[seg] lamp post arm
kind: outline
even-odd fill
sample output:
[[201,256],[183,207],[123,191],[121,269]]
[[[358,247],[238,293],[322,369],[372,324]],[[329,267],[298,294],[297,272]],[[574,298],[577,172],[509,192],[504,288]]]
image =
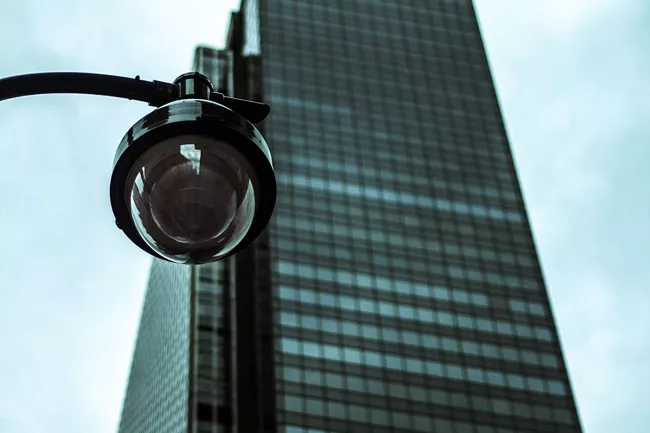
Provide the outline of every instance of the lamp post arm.
[[0,79],[0,101],[19,97],[46,94],[59,94],[63,93],[80,94],[88,94],[114,97],[145,102],[151,106],[158,107],[178,99],[179,85],[157,81],[143,81],[138,76],[134,78],[100,74],[69,72],[52,72],[21,75]]
[[114,97],[145,102],[151,106],[159,107],[175,100],[190,98],[208,99],[226,106],[244,117],[253,123],[258,123],[264,120],[270,112],[270,108],[267,104],[241,99],[229,97],[213,91],[212,85],[206,77],[198,73],[190,73],[182,75],[173,84],[159,81],[143,81],[138,75],[134,78],[100,74],[71,72],[49,72],[14,76],[0,79],[0,101],[26,96],[46,94],[87,94]]

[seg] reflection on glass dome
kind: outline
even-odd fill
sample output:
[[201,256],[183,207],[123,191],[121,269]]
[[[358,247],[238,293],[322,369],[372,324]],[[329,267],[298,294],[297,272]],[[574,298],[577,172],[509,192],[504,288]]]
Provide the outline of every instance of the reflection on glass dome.
[[228,143],[202,136],[183,136],[167,140],[145,152],[134,165],[128,179],[132,188],[127,188],[131,214],[140,235],[158,254],[172,261],[182,263],[197,263],[214,261],[225,255],[239,244],[251,226],[256,208],[254,187],[258,179],[250,178],[253,171],[246,159]]

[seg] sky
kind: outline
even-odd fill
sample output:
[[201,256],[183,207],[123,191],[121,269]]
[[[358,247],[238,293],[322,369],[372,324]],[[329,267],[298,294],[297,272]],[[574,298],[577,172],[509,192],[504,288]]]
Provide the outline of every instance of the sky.
[[[585,433],[648,433],[650,391],[650,169],[650,2],[643,0],[475,0],[481,27],[559,329]],[[115,226],[108,193],[114,150],[129,126],[151,110],[146,104],[97,96],[47,95],[0,102],[0,153],[6,156],[0,168],[0,402],[0,433],[105,433],[116,432],[151,259],[128,240]],[[0,77],[36,72],[63,71],[94,72],[168,81],[189,70],[195,44],[219,46],[224,42],[229,11],[238,6],[238,0],[185,0],[183,5],[157,0],[58,0],[0,1]]]

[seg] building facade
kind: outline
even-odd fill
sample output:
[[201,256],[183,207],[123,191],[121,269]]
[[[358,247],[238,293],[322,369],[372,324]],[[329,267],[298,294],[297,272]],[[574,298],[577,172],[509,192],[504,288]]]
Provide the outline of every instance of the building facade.
[[261,85],[263,97],[272,107],[272,115],[264,124],[264,133],[271,146],[279,182],[278,206],[270,229],[274,295],[278,424],[281,432],[441,432],[468,433],[581,432],[554,321],[473,6],[470,0],[243,0],[244,19],[259,11],[258,23],[244,28],[247,37],[261,48]]
[[183,433],[187,432],[188,418],[190,365],[188,361],[190,356],[190,332],[191,316],[190,301],[192,274],[191,268],[154,259],[149,279],[129,377],[126,390],[118,433]]
[[[269,228],[252,247],[223,263],[192,270],[193,289],[181,290],[190,308],[184,350],[187,367],[180,368],[185,381],[187,432],[372,433],[438,432],[443,433],[578,433],[582,432],[557,332],[472,2],[459,0],[242,0],[241,12],[233,15],[227,42],[227,61],[210,70],[227,71],[234,80],[210,74],[201,61],[211,57],[197,51],[197,67],[235,96],[263,100],[272,106],[272,114],[260,127],[271,147],[278,180],[278,203]],[[152,386],[136,376],[149,353],[139,349],[146,317],[144,313],[121,425],[137,411],[131,401],[142,401]],[[134,383],[141,383],[138,397],[129,397]]]

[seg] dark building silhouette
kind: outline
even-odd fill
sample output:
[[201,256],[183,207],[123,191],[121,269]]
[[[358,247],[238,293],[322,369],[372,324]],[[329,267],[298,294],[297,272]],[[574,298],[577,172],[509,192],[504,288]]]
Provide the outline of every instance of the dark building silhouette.
[[232,15],[225,51],[197,47],[194,68],[206,74],[223,93],[269,102],[273,114],[260,126],[271,147],[278,178],[278,205],[269,228],[252,247],[225,262],[193,268],[154,261],[123,409],[120,433],[159,432],[397,433],[402,432],[471,433],[580,433],[581,429],[557,333],[472,2],[466,0],[242,0],[241,11]]

